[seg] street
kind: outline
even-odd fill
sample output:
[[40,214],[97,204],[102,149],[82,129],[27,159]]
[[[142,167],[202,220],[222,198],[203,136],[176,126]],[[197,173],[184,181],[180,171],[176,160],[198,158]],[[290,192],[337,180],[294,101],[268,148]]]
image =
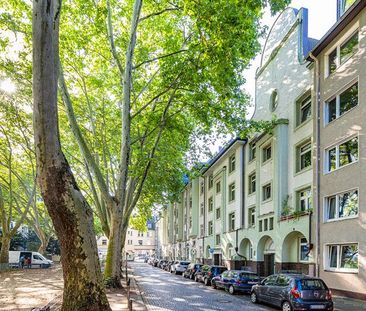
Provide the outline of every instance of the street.
[[134,270],[134,274],[145,301],[148,311],[171,311],[218,310],[243,311],[273,310],[273,308],[262,305],[255,305],[251,303],[249,295],[242,294],[232,295],[222,290],[216,290],[201,283],[197,283],[191,280],[183,278],[181,275],[174,275],[167,272],[144,263],[132,263],[131,266]]

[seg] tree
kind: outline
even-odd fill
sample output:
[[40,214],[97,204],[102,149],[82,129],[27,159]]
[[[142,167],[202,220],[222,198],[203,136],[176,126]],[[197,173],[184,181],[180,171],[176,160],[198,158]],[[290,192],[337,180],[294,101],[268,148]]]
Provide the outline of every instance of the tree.
[[[141,197],[154,192],[154,170],[159,169],[159,162],[167,163],[159,150],[166,148],[168,156],[177,155],[181,165],[189,146],[188,141],[193,132],[204,134],[210,131],[214,126],[222,132],[240,132],[247,123],[244,116],[248,98],[239,90],[244,81],[241,74],[260,47],[257,40],[261,33],[259,22],[264,6],[269,2],[274,11],[283,7],[289,1],[205,1],[198,3],[190,0],[157,2],[139,0],[123,2],[107,0],[106,33],[103,23],[103,2],[96,5],[83,4],[70,10],[69,18],[83,25],[83,33],[80,38],[79,29],[71,29],[67,35],[78,40],[65,40],[64,59],[65,75],[62,70],[59,83],[70,125],[90,173],[91,185],[95,180],[101,199],[99,215],[109,235],[109,245],[106,264],[105,275],[115,287],[119,285],[121,253],[129,220],[133,210],[139,203]],[[90,131],[94,137],[98,135],[95,129],[97,122],[94,117],[90,89],[96,90],[108,104],[120,109],[119,152],[114,153],[114,166],[117,172],[112,178],[115,186],[113,190],[109,187],[110,170],[103,169],[95,156],[96,144],[90,143],[78,120],[73,107],[85,95],[89,118]],[[75,78],[80,81],[81,91],[76,92]],[[106,38],[109,42],[110,54],[106,49]],[[107,66],[105,60],[111,61],[112,67]],[[103,138],[103,149],[108,142]],[[70,95],[68,88],[75,93]],[[178,135],[178,139],[170,134]]]
[[103,286],[99,263],[93,226],[93,213],[77,185],[68,163],[62,151],[58,126],[57,97],[57,86],[59,63],[59,23],[61,11],[61,1],[43,0],[35,0],[33,4],[33,96],[34,113],[34,132],[38,179],[38,183],[45,203],[61,244],[62,254],[61,260],[63,268],[64,282],[64,289],[62,310],[110,310]]

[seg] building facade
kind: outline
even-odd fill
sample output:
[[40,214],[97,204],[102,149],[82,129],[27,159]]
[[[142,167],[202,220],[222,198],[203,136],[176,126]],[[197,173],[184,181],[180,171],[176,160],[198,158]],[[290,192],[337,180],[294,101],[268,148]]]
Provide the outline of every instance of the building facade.
[[314,119],[314,126],[317,130],[315,144],[317,151],[317,156],[315,160],[314,183],[316,187],[317,215],[319,227],[317,240],[319,276],[335,290],[341,294],[366,299],[366,198],[364,194],[366,190],[366,180],[362,173],[366,171],[366,131],[365,127],[366,101],[366,1],[348,1],[347,5],[340,5],[340,19],[320,41],[313,51],[312,56],[315,60],[317,74],[314,80],[314,84],[317,91],[313,101],[317,103],[318,119]]
[[182,191],[179,200],[170,204],[164,212],[166,230],[164,250],[161,257],[172,259],[182,259],[212,264],[222,264],[232,268],[243,268],[252,270],[264,276],[281,271],[295,271],[323,278],[330,287],[344,295],[366,299],[366,214],[363,195],[366,144],[364,130],[366,111],[366,81],[365,55],[366,51],[366,0],[338,0],[338,21],[319,42],[308,37],[308,13],[306,9],[295,10],[289,7],[277,18],[268,35],[262,53],[261,63],[256,75],[256,99],[253,120],[258,121],[277,119],[269,131],[255,134],[244,139],[237,138],[232,141],[207,163],[200,175],[188,183]]

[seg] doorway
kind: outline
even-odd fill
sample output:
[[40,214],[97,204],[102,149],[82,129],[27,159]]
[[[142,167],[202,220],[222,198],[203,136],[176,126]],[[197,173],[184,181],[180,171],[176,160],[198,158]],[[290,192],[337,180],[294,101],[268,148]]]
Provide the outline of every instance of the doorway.
[[214,258],[213,262],[214,260],[213,264],[216,265],[221,265],[222,263],[222,254],[214,254],[213,257],[214,257],[213,260]]
[[265,254],[264,257],[264,276],[268,276],[269,275],[274,274],[275,256],[275,254],[273,253],[271,254]]

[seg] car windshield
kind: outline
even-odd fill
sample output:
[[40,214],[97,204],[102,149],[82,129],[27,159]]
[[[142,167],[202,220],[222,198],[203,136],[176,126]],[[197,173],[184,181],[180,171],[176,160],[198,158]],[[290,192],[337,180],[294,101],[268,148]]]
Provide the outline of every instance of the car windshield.
[[326,288],[326,287],[323,281],[318,279],[301,279],[303,280],[299,280],[300,285],[302,290],[325,290]]
[[187,265],[188,267],[189,263],[190,262],[180,262],[181,265]]

